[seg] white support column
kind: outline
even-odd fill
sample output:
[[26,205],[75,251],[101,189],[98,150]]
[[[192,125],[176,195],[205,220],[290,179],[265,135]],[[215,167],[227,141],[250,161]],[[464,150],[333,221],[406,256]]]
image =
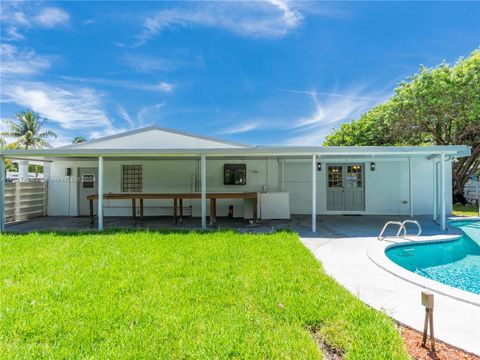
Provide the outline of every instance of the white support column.
[[5,171],[4,158],[3,156],[0,156],[0,233],[3,233],[5,230],[5,179],[6,175]]
[[316,188],[316,176],[317,168],[316,164],[317,160],[317,156],[314,154],[312,157],[312,232],[316,232],[316,226],[317,220],[316,216],[317,211],[316,207],[317,203]]
[[438,197],[437,170],[437,161],[433,159],[433,220],[436,221],[438,220],[438,205],[437,203]]
[[44,181],[47,182],[50,180],[51,174],[51,163],[49,162],[45,162],[43,163],[44,175]]
[[413,193],[413,179],[412,164],[412,160],[410,157],[408,161],[409,163],[409,197],[410,213],[410,217],[412,217],[414,216],[414,212]]
[[206,229],[207,224],[206,217],[207,204],[206,203],[206,157],[205,155],[201,155],[201,223],[202,229]]
[[104,229],[104,217],[103,213],[104,207],[104,198],[103,200],[104,194],[104,165],[103,156],[99,156],[98,163],[98,212],[97,210],[98,218],[98,230],[101,231]]
[[441,152],[440,171],[441,173],[440,178],[441,176],[440,183],[440,188],[441,214],[440,212],[441,229],[444,230],[446,229],[446,196],[445,175],[445,153]]
[[281,192],[284,192],[285,190],[285,159],[281,159]]
[[29,162],[26,160],[20,160],[17,162],[18,166],[18,181],[21,182],[28,182],[29,173],[28,169],[29,165]]

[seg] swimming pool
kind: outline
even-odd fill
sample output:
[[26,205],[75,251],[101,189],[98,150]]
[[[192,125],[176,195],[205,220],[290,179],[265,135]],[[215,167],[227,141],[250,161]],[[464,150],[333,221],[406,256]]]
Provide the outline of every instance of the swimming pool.
[[417,274],[453,287],[475,293],[480,295],[480,221],[455,221],[450,223],[451,225],[459,228],[463,233],[462,237],[456,240],[427,243],[410,243],[392,246],[386,250],[387,257],[394,262],[404,268]]

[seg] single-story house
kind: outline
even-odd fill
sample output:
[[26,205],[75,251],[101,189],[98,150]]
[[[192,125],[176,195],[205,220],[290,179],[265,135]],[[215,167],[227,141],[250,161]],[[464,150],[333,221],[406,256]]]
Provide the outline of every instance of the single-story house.
[[[86,216],[90,214],[98,216],[98,229],[103,230],[103,216],[127,216],[134,215],[157,216],[186,211],[192,216],[200,218],[202,227],[206,227],[210,208],[210,222],[215,215],[261,219],[289,218],[291,214],[307,214],[312,216],[312,231],[316,231],[316,215],[340,214],[399,215],[403,216],[430,215],[445,228],[446,215],[451,212],[452,161],[470,154],[470,147],[464,146],[388,147],[257,146],[253,146],[151,126],[81,143],[50,149],[0,150],[0,174],[4,174],[4,157],[21,161],[40,161],[45,163],[45,178],[48,183],[48,216]],[[5,182],[1,181],[0,192],[1,206],[0,229],[5,230]]]

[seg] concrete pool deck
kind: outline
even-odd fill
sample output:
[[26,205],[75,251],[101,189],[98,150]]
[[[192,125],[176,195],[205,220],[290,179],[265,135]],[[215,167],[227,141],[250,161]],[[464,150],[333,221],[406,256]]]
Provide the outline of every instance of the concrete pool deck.
[[[405,280],[380,267],[369,258],[368,251],[382,227],[384,222],[392,219],[379,217],[351,217],[347,223],[344,217],[329,217],[329,222],[319,222],[318,234],[301,233],[301,241],[323,265],[326,272],[347,289],[367,304],[374,308],[384,312],[396,320],[419,331],[423,331],[424,311],[420,301],[420,293],[426,288]],[[480,355],[480,307],[442,294],[430,289],[435,295],[434,324],[436,338],[469,352]],[[423,235],[427,238],[433,236],[440,238],[444,235],[449,238],[459,233],[457,228],[449,228],[445,233],[428,217],[417,217],[423,228]]]

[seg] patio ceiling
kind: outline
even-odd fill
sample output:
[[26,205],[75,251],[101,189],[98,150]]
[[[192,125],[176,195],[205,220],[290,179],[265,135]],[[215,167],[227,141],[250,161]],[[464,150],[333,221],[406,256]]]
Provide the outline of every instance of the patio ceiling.
[[268,147],[201,149],[74,149],[68,148],[20,150],[0,150],[0,155],[14,159],[23,159],[43,161],[49,161],[68,158],[78,160],[90,160],[99,156],[104,156],[105,160],[110,160],[127,157],[131,159],[164,158],[179,158],[186,159],[193,158],[197,159],[202,155],[212,158],[263,158],[306,158],[316,154],[319,158],[333,159],[346,158],[353,158],[357,160],[361,158],[369,159],[373,158],[380,159],[427,157],[431,159],[442,154],[452,157],[462,157],[469,156],[471,149],[467,146],[442,146],[408,147],[373,147]]

